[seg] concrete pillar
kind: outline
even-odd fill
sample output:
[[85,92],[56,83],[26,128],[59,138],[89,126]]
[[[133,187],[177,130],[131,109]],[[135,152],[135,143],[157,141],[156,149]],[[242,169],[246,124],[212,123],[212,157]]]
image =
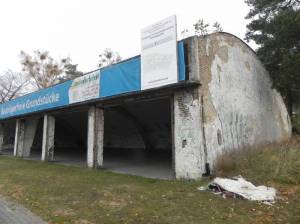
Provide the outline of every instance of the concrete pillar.
[[54,159],[54,149],[55,131],[55,117],[48,114],[45,114],[44,116],[43,129],[43,133],[42,152],[42,158],[40,158],[44,161],[53,161]]
[[14,156],[18,157],[22,157],[23,155],[24,145],[25,127],[25,120],[23,119],[17,119],[16,122],[15,134],[14,151]]
[[23,153],[22,156],[25,157],[29,157],[31,152],[31,148],[35,137],[38,123],[38,118],[32,117],[27,119],[26,118],[25,127],[24,145]]
[[4,124],[2,123],[0,123],[0,155],[2,152],[4,140]]
[[197,87],[192,89],[184,90],[180,90],[174,93],[173,114],[173,144],[173,150],[175,175],[177,179],[183,178],[184,179],[197,179],[201,178],[203,173],[205,173],[205,159],[203,135],[202,129],[201,106],[201,101],[199,97],[199,91]]
[[87,145],[88,143],[87,158],[87,166],[93,168],[98,168],[103,166],[103,151],[104,129],[104,110],[93,106],[89,109],[88,114],[88,138]]

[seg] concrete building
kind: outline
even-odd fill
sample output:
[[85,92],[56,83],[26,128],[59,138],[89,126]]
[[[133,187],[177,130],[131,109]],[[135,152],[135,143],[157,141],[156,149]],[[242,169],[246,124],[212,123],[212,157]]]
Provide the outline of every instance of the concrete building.
[[[89,74],[82,79],[70,81],[24,96],[0,105],[0,149],[3,154],[13,154],[14,156],[75,164],[121,172],[158,178],[171,178],[198,179],[213,169],[217,156],[229,150],[241,149],[250,146],[289,139],[291,132],[291,126],[289,117],[281,96],[272,88],[269,75],[251,48],[238,38],[228,33],[215,33],[204,37],[192,37],[178,42],[179,74],[178,83],[142,91],[139,86],[140,74],[140,60],[139,56]],[[91,98],[78,97],[77,86],[91,81],[95,82],[87,90],[95,88],[100,93]]]

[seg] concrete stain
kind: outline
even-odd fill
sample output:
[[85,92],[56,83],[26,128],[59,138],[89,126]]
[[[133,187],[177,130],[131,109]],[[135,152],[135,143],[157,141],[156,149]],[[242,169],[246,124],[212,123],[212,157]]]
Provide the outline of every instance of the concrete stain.
[[218,57],[223,61],[221,62],[227,63],[228,61],[228,47],[226,46],[221,46],[217,52]]
[[249,62],[247,61],[246,60],[245,65],[246,68],[249,72],[251,69],[251,67]]

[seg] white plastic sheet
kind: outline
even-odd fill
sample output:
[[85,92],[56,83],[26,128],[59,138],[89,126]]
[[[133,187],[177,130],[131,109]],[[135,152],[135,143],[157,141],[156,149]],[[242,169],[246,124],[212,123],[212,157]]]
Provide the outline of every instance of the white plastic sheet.
[[232,194],[246,199],[254,201],[260,201],[273,203],[275,200],[276,195],[276,191],[275,189],[271,187],[261,186],[256,186],[254,185],[250,182],[239,176],[239,177],[231,179],[227,178],[221,178],[217,177],[209,184],[209,188],[216,192],[222,193],[226,195],[228,192],[228,194]]

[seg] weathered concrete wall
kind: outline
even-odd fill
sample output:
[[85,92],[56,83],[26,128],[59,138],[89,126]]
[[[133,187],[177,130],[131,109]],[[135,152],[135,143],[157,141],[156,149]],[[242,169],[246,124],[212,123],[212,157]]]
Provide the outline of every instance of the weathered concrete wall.
[[193,179],[197,179],[201,178],[203,173],[205,173],[205,154],[202,128],[201,113],[201,101],[199,97],[199,89],[197,88],[187,90],[177,91],[174,96],[174,139],[175,174],[176,178]]
[[199,54],[199,49],[198,38],[194,37],[189,37],[191,38],[187,38],[184,42],[186,50],[186,66],[187,70],[186,75],[188,76],[188,80],[200,82],[200,73]]
[[281,97],[275,90],[271,88],[271,81],[267,72],[253,51],[244,43],[239,39],[230,34],[222,33],[216,33],[199,39],[200,80],[202,85],[201,90],[201,95],[203,99],[204,132],[206,140],[207,152],[207,161],[213,164],[218,154],[227,150],[238,149],[248,146],[252,146],[264,143],[284,140],[290,137],[291,133],[290,121],[285,106]]

